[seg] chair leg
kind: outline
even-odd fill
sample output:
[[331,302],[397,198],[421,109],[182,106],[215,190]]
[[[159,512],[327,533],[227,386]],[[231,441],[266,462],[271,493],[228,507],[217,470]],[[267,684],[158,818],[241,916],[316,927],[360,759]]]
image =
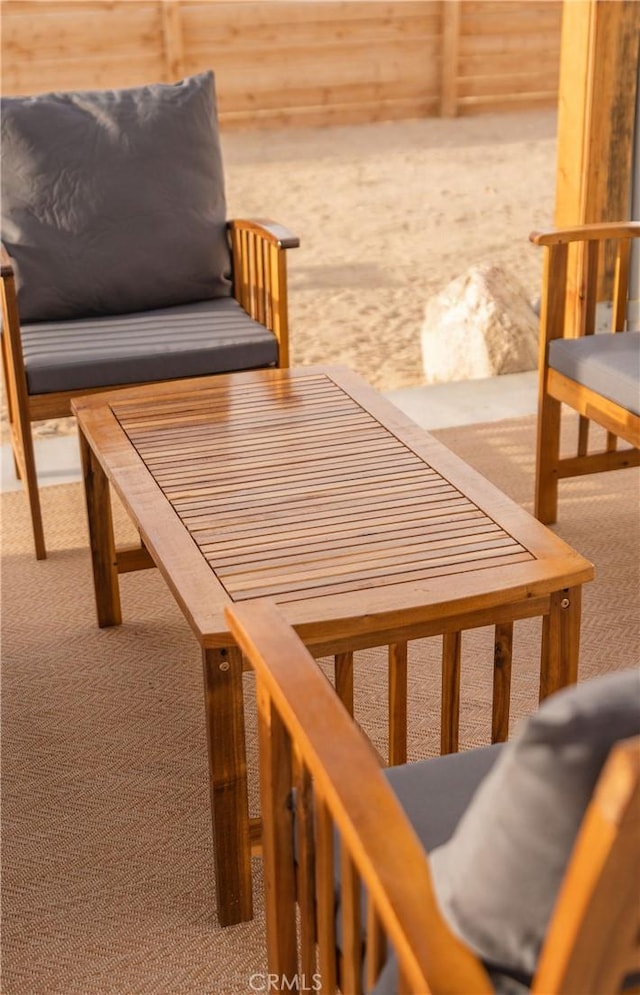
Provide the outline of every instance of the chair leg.
[[558,466],[560,446],[561,403],[543,392],[539,401],[538,416],[535,494],[535,504],[534,513],[536,518],[545,524],[553,524],[557,519],[558,487]]
[[26,377],[19,335],[19,322],[13,276],[6,277],[3,271],[1,291],[3,329],[0,338],[0,349],[6,394],[6,401],[14,463],[17,479],[22,481],[27,493],[31,515],[35,549],[37,559],[46,559],[46,550],[37,478]]
[[30,425],[23,426],[19,418],[11,425],[13,454],[17,477],[22,480],[28,498],[32,523],[35,549],[37,559],[46,559],[46,549],[36,469],[33,440]]

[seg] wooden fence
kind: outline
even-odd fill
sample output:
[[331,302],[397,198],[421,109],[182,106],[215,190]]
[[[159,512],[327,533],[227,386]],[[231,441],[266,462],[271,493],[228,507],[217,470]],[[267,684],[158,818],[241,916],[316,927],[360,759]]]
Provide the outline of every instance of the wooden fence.
[[155,81],[172,81],[207,68],[215,70],[221,125],[226,126],[312,125],[522,109],[556,105],[558,89],[562,0],[331,0],[200,2],[185,0],[65,0],[4,0],[2,7],[2,91],[6,95],[81,88],[113,88]]

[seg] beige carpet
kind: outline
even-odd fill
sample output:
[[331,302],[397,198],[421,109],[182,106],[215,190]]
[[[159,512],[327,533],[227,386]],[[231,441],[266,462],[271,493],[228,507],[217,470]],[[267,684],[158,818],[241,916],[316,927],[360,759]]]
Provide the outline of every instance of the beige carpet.
[[[213,917],[213,871],[208,802],[200,661],[195,641],[159,577],[152,570],[122,578],[125,625],[101,632],[96,628],[81,485],[46,487],[42,504],[51,558],[38,564],[33,556],[24,494],[3,494],[3,683],[2,988],[6,995],[170,993],[174,995],[251,992],[250,976],[265,970],[260,865],[254,860],[257,916],[251,924],[222,931]],[[584,590],[581,678],[638,664],[640,653],[639,594],[639,479],[637,471],[622,471],[563,484],[559,533],[597,565],[597,580]],[[525,419],[437,432],[440,438],[527,508],[531,508],[534,419]],[[438,750],[439,644],[433,639],[411,647],[411,755],[428,755]],[[463,745],[485,742],[488,736],[492,637],[486,630],[464,639]],[[357,672],[358,716],[379,746],[384,748],[384,658],[379,651],[360,655]],[[540,624],[534,621],[516,626],[513,719],[532,709],[536,702]]]

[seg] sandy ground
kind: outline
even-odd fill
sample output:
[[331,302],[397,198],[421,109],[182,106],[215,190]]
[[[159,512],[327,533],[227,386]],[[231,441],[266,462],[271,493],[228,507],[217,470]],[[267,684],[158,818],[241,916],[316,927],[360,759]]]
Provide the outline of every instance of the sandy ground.
[[[222,139],[229,217],[269,217],[286,225],[301,238],[301,247],[289,254],[290,321],[293,364],[344,363],[382,390],[421,384],[420,330],[425,303],[434,293],[475,264],[489,262],[505,267],[522,283],[532,299],[539,294],[542,254],[527,241],[530,230],[553,224],[556,138],[556,112],[545,111],[442,120],[432,119],[353,126],[224,134]],[[38,436],[72,431],[72,420],[39,424]],[[7,432],[3,413],[3,438]]]

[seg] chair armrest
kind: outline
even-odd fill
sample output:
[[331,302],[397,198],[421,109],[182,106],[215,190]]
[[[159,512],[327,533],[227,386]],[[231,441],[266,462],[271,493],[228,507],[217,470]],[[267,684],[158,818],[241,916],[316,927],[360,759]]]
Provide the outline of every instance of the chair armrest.
[[640,236],[640,222],[614,222],[606,223],[588,224],[565,228],[555,228],[533,231],[529,236],[529,240],[535,244],[545,246],[563,244],[575,241],[588,241],[618,238],[631,238]]
[[[539,368],[541,373],[547,362],[547,348],[552,339],[590,335],[595,331],[597,301],[602,299],[602,289],[611,286],[613,316],[612,331],[622,331],[625,325],[629,288],[631,249],[631,241],[640,237],[640,221],[622,221],[591,224],[532,232],[529,237],[531,242],[545,249],[545,255],[540,320],[541,337],[540,342]],[[578,257],[575,242],[584,247],[584,253]],[[604,257],[600,247],[604,242],[606,250]]]
[[267,219],[232,219],[227,222],[227,226],[230,231],[249,231],[271,243],[283,249],[299,248],[299,238],[282,225]]
[[278,367],[283,368],[289,367],[288,304],[286,250],[298,247],[300,240],[283,226],[271,221],[262,219],[238,219],[227,222],[232,259],[233,295],[249,315],[274,333],[278,342]]
[[[261,744],[268,746],[278,721],[285,727],[295,756],[313,780],[317,796],[327,808],[399,958],[400,967],[413,992],[446,990],[484,993],[493,991],[481,962],[452,933],[440,913],[431,880],[427,855],[381,770],[379,758],[306,648],[278,610],[268,602],[230,605],[225,611],[229,628],[256,675],[261,717],[269,731],[261,735]],[[277,830],[264,822],[265,855],[278,847]],[[277,873],[271,881],[270,866],[265,862],[266,888],[277,887]],[[265,806],[263,794],[263,811],[275,811],[272,802]],[[269,769],[261,755],[261,770]],[[266,835],[274,834],[267,846]]]

